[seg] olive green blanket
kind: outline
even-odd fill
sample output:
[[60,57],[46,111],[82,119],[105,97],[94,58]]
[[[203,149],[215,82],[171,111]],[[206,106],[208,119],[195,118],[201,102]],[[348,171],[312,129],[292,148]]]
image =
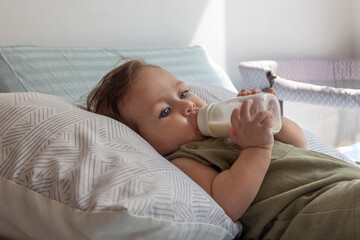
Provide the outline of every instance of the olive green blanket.
[[[244,227],[241,239],[360,239],[360,168],[335,158],[315,152],[297,148],[290,145],[275,141],[271,163],[258,194],[252,204],[240,220]],[[179,150],[166,157],[170,160],[179,157],[189,157],[222,170],[229,168],[236,159],[241,151],[237,145],[232,143],[228,138],[215,138],[200,142],[193,142],[185,145]]]

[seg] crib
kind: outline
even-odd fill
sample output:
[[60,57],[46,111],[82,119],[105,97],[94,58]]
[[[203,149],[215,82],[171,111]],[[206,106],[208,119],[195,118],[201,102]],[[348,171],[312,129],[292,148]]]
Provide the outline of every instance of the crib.
[[276,90],[278,97],[283,103],[283,111],[286,116],[293,119],[303,127],[313,132],[324,139],[327,143],[335,147],[341,152],[348,153],[354,161],[359,161],[360,157],[360,112],[360,59],[327,60],[325,59],[291,59],[293,60],[267,61],[248,61],[239,63],[239,68],[242,80],[247,88],[257,88],[264,89],[272,87]]

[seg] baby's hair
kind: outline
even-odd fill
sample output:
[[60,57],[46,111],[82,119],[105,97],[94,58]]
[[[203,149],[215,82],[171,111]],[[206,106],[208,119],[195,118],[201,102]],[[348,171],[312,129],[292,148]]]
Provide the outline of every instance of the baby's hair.
[[125,120],[121,114],[118,109],[117,103],[120,101],[124,104],[130,88],[135,79],[137,78],[141,70],[145,67],[157,67],[157,66],[146,63],[146,61],[142,59],[133,59],[131,60],[127,59],[127,62],[115,68],[105,75],[92,91],[90,93],[87,98],[87,109],[92,112],[98,113],[112,118],[124,123],[125,123]]

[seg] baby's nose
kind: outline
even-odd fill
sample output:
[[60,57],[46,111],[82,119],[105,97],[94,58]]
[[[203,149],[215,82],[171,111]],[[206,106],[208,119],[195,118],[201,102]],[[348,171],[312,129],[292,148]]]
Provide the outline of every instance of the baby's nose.
[[184,109],[184,114],[188,116],[189,115],[192,113],[195,107],[195,104],[194,103],[190,101],[186,101]]

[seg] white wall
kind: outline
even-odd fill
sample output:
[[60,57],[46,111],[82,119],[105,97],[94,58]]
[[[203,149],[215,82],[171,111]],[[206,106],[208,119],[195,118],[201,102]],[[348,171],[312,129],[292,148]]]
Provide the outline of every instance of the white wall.
[[[359,0],[273,0],[269,1],[257,0],[231,0],[226,4],[227,10],[227,68],[228,72],[231,76],[236,77],[236,62],[247,60],[272,59],[280,59],[306,57],[331,58],[346,58],[351,56],[354,50],[352,44],[354,37],[353,15],[358,15],[358,11],[352,7],[351,2],[359,2]],[[357,19],[359,24],[360,24],[360,19]]]
[[[339,58],[360,57],[360,0],[169,0],[0,0],[0,45],[34,45],[57,46],[105,46],[128,47],[167,47],[200,44],[206,47],[211,56],[227,71],[230,77],[235,80],[240,78],[237,66],[240,61],[266,59],[279,59],[309,57],[314,58]],[[314,125],[306,120],[299,111],[295,111],[293,117],[305,127]],[[319,136],[327,129],[314,129]]]
[[360,0],[351,0],[352,2],[352,23],[353,21],[352,28],[352,34],[354,35],[352,45],[353,53],[353,57],[360,57],[360,13],[359,15],[360,9]]
[[231,78],[239,78],[237,67],[238,62],[246,60],[290,58],[295,57],[320,57],[343,58],[360,55],[360,0],[195,0],[60,0],[0,0],[0,45],[28,44],[54,46],[105,46],[138,47],[179,46],[198,44],[204,45],[215,60],[226,69]]
[[126,46],[130,47],[139,46],[163,46],[186,45],[190,44],[198,24],[206,8],[208,0],[199,0],[195,1],[189,0],[174,1],[162,0],[77,0],[0,0],[0,27],[2,35],[0,45],[17,44],[30,44],[60,46]]

